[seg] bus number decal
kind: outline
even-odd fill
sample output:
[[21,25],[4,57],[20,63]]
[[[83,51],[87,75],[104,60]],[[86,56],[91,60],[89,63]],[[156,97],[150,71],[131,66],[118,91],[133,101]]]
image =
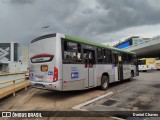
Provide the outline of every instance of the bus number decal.
[[79,76],[78,72],[72,72],[71,74],[71,78],[74,79],[79,77]]

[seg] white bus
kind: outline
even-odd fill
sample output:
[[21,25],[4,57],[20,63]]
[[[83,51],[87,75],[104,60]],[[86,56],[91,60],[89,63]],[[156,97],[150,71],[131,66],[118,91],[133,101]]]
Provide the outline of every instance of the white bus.
[[63,91],[76,90],[82,90],[91,88],[99,86],[105,91],[108,87],[109,83],[120,81],[127,79],[131,79],[138,75],[138,63],[136,66],[135,64],[137,61],[135,53],[122,50],[116,48],[110,47],[81,39],[58,33],[54,33],[56,34],[51,34],[42,36],[35,39],[31,41],[30,50],[30,82],[33,87],[42,89],[51,90]]
[[138,60],[138,67],[139,71],[144,71],[145,72],[151,70],[155,70],[156,68],[156,58],[142,58]]
[[156,62],[156,70],[160,70],[160,59],[157,59]]

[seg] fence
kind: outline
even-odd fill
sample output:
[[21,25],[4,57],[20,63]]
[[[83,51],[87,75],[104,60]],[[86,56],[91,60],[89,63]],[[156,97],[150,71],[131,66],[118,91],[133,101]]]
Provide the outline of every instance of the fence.
[[[25,77],[21,77],[8,80],[7,80],[0,82],[1,87],[3,84],[4,87],[2,87],[0,89],[0,99],[8,95],[13,94],[14,97],[16,95],[16,91],[17,91],[21,89],[25,88],[26,91],[27,87],[28,85],[29,87],[29,82],[26,78],[28,77],[26,75]],[[9,82],[9,86],[5,86],[6,83],[7,85]],[[20,82],[16,82],[19,81],[20,80]]]

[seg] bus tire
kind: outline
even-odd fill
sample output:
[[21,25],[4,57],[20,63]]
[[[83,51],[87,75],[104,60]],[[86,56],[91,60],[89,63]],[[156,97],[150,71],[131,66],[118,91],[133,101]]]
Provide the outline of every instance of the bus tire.
[[101,79],[101,86],[100,86],[102,90],[107,90],[107,89],[109,85],[109,80],[108,76],[104,75],[103,75]]
[[133,70],[132,72],[131,70],[130,80],[133,80],[134,74]]

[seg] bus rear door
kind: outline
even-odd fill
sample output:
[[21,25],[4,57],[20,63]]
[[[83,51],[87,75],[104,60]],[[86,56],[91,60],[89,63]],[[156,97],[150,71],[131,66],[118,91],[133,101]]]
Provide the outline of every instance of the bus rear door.
[[84,87],[85,88],[93,87],[94,85],[94,69],[95,55],[95,51],[93,50],[84,49],[83,51],[84,59],[84,70],[85,74]]

